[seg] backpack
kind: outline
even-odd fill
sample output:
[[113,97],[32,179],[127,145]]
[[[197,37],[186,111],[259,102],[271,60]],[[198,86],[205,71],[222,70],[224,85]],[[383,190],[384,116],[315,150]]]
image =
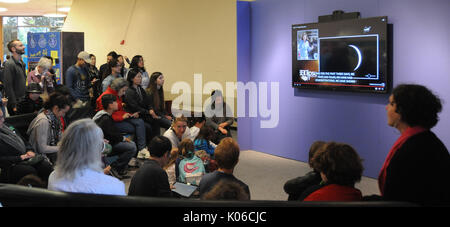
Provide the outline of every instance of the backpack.
[[205,173],[205,168],[203,162],[200,158],[195,155],[194,155],[190,158],[184,158],[184,159],[180,161],[178,168],[179,168],[179,181],[184,183],[188,183],[194,185],[199,185],[200,181],[202,177]]

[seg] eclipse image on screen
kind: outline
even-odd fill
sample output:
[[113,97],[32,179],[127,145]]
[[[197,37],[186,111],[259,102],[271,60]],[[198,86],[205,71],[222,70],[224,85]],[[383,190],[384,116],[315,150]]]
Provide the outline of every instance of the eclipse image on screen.
[[378,55],[378,36],[374,36],[335,38],[328,38],[320,39],[320,72],[335,72],[354,73],[353,77],[363,79],[365,78],[370,79],[378,79],[378,67],[377,63]]
[[340,20],[329,22],[292,25],[292,86],[296,88],[307,89],[323,89],[328,90],[361,92],[382,93],[387,93],[391,79],[388,75],[387,27],[387,17],[375,17],[373,18]]

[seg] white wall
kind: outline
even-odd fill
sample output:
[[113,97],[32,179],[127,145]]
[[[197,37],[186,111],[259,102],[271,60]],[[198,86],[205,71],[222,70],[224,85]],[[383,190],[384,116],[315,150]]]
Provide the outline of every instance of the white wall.
[[[166,83],[164,87],[166,99],[173,99],[178,96],[170,94],[170,89],[175,82],[186,81],[194,91],[193,80],[194,73],[203,73],[203,85],[209,81],[217,81],[225,88],[225,82],[236,82],[237,78],[236,43],[236,0],[136,0],[136,5],[133,10],[134,0],[75,0],[73,4],[63,29],[64,31],[85,32],[85,51],[97,55],[97,67],[106,62],[106,54],[112,50],[131,58],[136,54],[143,55],[146,67],[150,74],[156,71],[160,71],[165,75]],[[121,46],[120,42],[125,39],[125,45]],[[198,88],[195,92],[202,93],[202,89]],[[204,94],[203,100],[209,96]]]

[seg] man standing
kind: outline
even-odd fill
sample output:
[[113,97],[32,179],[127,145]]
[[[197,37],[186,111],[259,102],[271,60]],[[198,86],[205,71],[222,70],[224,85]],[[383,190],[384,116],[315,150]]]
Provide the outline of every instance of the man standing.
[[25,96],[26,88],[26,79],[25,64],[22,60],[22,55],[25,54],[25,47],[21,41],[16,39],[9,42],[7,46],[12,55],[12,57],[5,63],[4,74],[4,83],[6,98],[8,98],[8,102],[7,106],[8,112],[10,116],[16,115],[17,107],[17,103]]
[[[110,74],[106,75],[105,74],[106,72],[108,67],[108,63],[112,61],[114,59],[118,60],[118,55],[115,51],[111,51],[107,56],[107,63],[104,64],[100,66],[99,72],[100,82],[101,83],[103,82],[103,78],[104,80]],[[124,76],[123,74],[122,76]]]
[[90,100],[89,90],[91,83],[90,78],[85,66],[91,62],[91,58],[87,52],[82,51],[78,55],[78,59],[75,65],[69,67],[66,73],[66,80],[65,78],[66,85],[70,90],[72,97],[78,102],[79,100],[84,103]]

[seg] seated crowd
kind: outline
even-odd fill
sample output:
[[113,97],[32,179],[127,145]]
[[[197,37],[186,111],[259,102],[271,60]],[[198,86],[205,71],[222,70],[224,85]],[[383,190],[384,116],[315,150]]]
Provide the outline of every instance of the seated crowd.
[[[33,113],[37,115],[29,125],[26,135],[22,135],[13,127],[4,123],[6,110],[0,110],[0,182],[15,184],[31,181],[50,190],[70,192],[116,195],[126,195],[125,184],[120,180],[128,178],[129,168],[137,168],[128,190],[128,196],[169,197],[181,197],[172,191],[176,182],[184,183],[198,186],[198,197],[202,199],[219,200],[250,200],[250,187],[232,174],[239,160],[240,150],[238,143],[231,136],[230,129],[234,119],[225,115],[230,108],[224,101],[221,91],[213,91],[209,110],[215,113],[212,117],[194,117],[190,119],[183,116],[174,117],[167,112],[164,101],[164,75],[159,72],[148,74],[144,66],[143,56],[138,55],[133,58],[129,70],[123,66],[128,59],[114,52],[108,53],[108,62],[98,70],[95,66],[95,56],[81,51],[75,65],[68,69],[65,86],[56,86],[50,72],[51,60],[43,58],[29,76],[26,94],[21,101],[7,109],[10,116]],[[441,181],[450,177],[450,158],[446,147],[430,130],[438,121],[437,114],[442,110],[441,101],[425,87],[417,85],[399,85],[393,92],[386,107],[389,125],[399,130],[401,135],[390,151],[379,176],[380,196],[363,197],[362,193],[354,185],[362,179],[363,161],[352,146],[344,143],[317,141],[311,147],[309,154],[309,163],[313,171],[305,175],[285,182],[284,189],[289,196],[288,200],[307,201],[352,201],[373,200],[406,201],[422,204],[449,203],[450,187]],[[167,130],[160,136],[160,128]],[[46,93],[45,101],[39,96]]]

